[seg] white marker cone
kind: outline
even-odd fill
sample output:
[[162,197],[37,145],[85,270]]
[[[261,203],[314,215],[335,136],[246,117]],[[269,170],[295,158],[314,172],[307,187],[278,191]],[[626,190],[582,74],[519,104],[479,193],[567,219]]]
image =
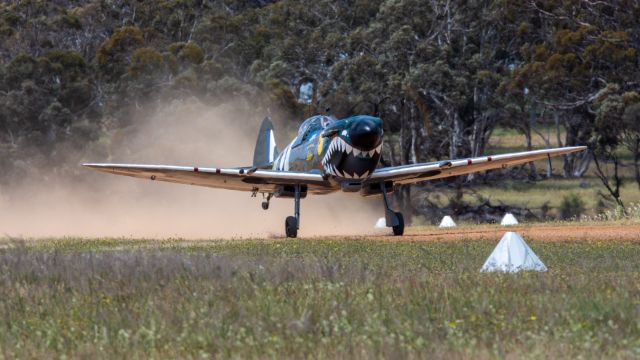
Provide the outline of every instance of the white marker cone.
[[517,225],[518,223],[518,221],[513,214],[510,213],[506,213],[501,221],[501,225],[504,226]]
[[441,228],[455,227],[457,226],[456,224],[451,217],[447,215],[448,216],[444,216],[439,226]]
[[525,242],[520,235],[514,232],[506,232],[502,238],[482,267],[480,272],[517,272],[525,270],[536,271],[546,271],[547,268],[529,246]]

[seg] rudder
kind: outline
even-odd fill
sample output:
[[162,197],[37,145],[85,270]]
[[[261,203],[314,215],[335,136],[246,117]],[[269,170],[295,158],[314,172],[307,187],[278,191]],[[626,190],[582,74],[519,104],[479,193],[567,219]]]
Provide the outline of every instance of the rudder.
[[278,154],[275,141],[273,125],[270,118],[266,117],[263,121],[259,131],[254,152],[253,166],[257,168],[269,167],[276,158]]

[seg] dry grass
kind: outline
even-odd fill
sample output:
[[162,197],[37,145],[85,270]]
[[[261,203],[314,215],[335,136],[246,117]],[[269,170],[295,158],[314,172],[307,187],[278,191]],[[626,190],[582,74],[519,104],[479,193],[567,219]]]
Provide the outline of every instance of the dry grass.
[[613,233],[613,227],[580,232],[579,241],[540,241],[534,233],[543,231],[543,225],[520,228],[528,242],[550,269],[548,273],[481,274],[478,270],[499,239],[488,235],[489,225],[478,228],[489,241],[474,241],[473,227],[462,227],[470,235],[448,238],[449,229],[434,237],[435,229],[409,229],[413,235],[403,241],[390,242],[380,238],[220,241],[97,239],[51,239],[8,244],[0,252],[0,313],[0,354],[6,358],[78,357],[93,358],[193,358],[197,357],[252,358],[373,358],[511,358],[588,357],[633,358],[640,355],[640,240],[626,234],[623,240],[600,240],[600,233]]

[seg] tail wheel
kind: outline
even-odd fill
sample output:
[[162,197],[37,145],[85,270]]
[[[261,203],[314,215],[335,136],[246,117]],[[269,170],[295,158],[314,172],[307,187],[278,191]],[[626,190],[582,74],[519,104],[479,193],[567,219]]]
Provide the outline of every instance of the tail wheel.
[[395,214],[398,220],[398,224],[397,225],[392,227],[393,232],[394,236],[399,236],[403,235],[404,231],[404,221],[402,213],[398,212],[395,213]]
[[290,238],[295,238],[297,237],[297,233],[298,227],[297,220],[294,216],[290,216],[286,218],[285,223],[285,228],[286,236]]

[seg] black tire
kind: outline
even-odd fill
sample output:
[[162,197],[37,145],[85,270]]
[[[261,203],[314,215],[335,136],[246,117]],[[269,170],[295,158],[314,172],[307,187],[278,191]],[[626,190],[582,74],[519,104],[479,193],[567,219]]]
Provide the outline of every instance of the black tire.
[[290,238],[296,238],[297,236],[297,231],[298,227],[297,224],[297,220],[294,216],[290,216],[286,218],[285,223],[285,228],[286,236]]
[[262,204],[262,209],[264,210],[268,210],[269,208],[269,202],[265,201],[263,201]]
[[403,235],[404,231],[404,221],[402,213],[398,212],[394,213],[397,217],[398,221],[398,225],[392,227],[394,236],[399,236]]

